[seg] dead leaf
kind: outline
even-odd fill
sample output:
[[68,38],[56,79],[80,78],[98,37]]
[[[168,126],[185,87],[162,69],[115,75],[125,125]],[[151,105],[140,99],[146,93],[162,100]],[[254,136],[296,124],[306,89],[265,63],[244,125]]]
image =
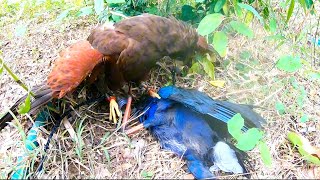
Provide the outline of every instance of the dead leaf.
[[132,167],[133,165],[129,163],[125,163],[121,165],[121,168],[124,170],[126,170]]
[[209,83],[213,86],[223,88],[225,84],[225,81],[221,80],[215,80],[213,81],[209,81]]
[[295,145],[297,145],[307,153],[312,155],[320,159],[320,148],[312,145],[311,144],[308,139],[301,135],[301,134],[294,132],[289,132],[288,135],[288,139]]
[[195,179],[193,175],[194,174],[188,174],[184,175],[183,179]]
[[320,158],[320,148],[318,147],[312,146],[308,139],[301,135],[300,134],[301,141],[302,139],[303,146],[302,146],[304,150],[310,154],[312,154],[312,155],[317,157]]

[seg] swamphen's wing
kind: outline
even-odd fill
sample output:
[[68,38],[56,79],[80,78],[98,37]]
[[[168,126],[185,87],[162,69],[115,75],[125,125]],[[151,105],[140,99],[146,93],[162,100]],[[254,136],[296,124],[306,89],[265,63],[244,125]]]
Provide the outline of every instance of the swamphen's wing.
[[263,124],[267,122],[263,119],[260,115],[253,111],[251,107],[247,105],[237,104],[226,101],[215,100],[210,97],[204,93],[193,89],[186,89],[180,88],[173,86],[167,86],[160,89],[158,93],[162,98],[169,99],[180,103],[185,105],[194,110],[200,112],[198,113],[206,114],[226,123],[237,113],[240,113],[245,120],[245,126],[244,130],[247,130],[247,128],[256,127],[261,128]]

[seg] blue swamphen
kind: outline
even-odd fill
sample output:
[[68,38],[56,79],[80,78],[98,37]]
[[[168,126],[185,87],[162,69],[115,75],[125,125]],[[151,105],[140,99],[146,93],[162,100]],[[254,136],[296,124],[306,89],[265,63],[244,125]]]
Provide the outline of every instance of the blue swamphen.
[[142,128],[149,128],[151,132],[160,142],[162,148],[173,151],[179,156],[183,156],[187,163],[189,171],[198,179],[215,178],[209,169],[211,166],[226,172],[237,173],[248,173],[243,163],[244,158],[246,154],[237,149],[231,144],[223,140],[232,138],[228,132],[226,123],[237,113],[240,113],[245,120],[245,126],[242,131],[246,131],[247,128],[256,127],[260,128],[265,121],[261,116],[256,113],[247,105],[236,104],[225,101],[214,100],[207,95],[197,90],[184,89],[173,86],[168,86],[160,89],[158,93],[162,99],[151,98],[144,102],[141,107],[141,112],[145,111],[144,115],[140,117],[141,124],[126,131],[126,133],[130,134]]

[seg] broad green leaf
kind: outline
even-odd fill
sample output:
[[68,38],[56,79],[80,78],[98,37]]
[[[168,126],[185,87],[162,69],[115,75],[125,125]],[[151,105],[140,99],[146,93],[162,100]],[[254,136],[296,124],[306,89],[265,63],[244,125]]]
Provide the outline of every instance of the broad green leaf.
[[288,140],[292,142],[291,143],[295,146],[298,145],[296,146],[301,146],[303,145],[302,141],[299,136],[299,135],[293,132],[289,132],[287,135]]
[[313,0],[305,0],[306,4],[306,6],[309,10],[311,8],[314,3]]
[[[306,138],[299,134],[294,132],[289,132],[287,135],[289,141],[295,146],[297,146],[299,153],[303,156],[302,158],[306,160],[315,164],[320,165],[319,152],[319,148],[312,146],[310,142]],[[312,155],[314,154],[315,156]],[[318,157],[316,157],[317,155]]]
[[241,19],[243,15],[242,12],[241,8],[240,7],[237,3],[238,2],[234,1],[234,7],[236,14],[239,18],[240,19]]
[[226,0],[218,0],[215,5],[214,10],[214,12],[219,12],[222,8],[226,2]]
[[85,7],[81,8],[77,14],[77,17],[85,16],[89,15],[93,13],[93,9],[92,6],[87,6],[89,7]]
[[117,4],[118,3],[125,3],[125,0],[106,0],[106,2],[110,4],[111,3]]
[[304,0],[298,0],[298,1],[304,10],[305,13],[306,11],[306,1]]
[[278,111],[280,115],[283,115],[285,112],[285,108],[284,104],[278,101],[277,103],[276,101],[275,107],[277,111]]
[[304,123],[308,121],[308,116],[304,114],[300,119],[300,122]]
[[316,165],[320,165],[320,159],[316,157],[311,154],[308,153],[304,148],[300,147],[298,147],[298,150],[300,154],[301,154],[303,159],[305,159],[305,160],[310,162]]
[[268,147],[265,142],[260,142],[258,146],[261,156],[263,163],[268,167],[270,167],[272,163],[272,160],[269,148]]
[[269,27],[271,32],[274,33],[276,32],[277,27],[277,23],[275,18],[271,18],[270,20],[270,24]]
[[238,137],[236,147],[239,149],[243,151],[247,151],[251,150],[256,146],[259,141],[263,136],[263,134],[259,129],[255,128],[251,128],[245,133]]
[[222,8],[225,15],[228,16],[229,12],[229,8],[230,9],[228,4],[228,0],[224,5],[223,8]]
[[193,11],[195,10],[194,7],[193,7],[189,5],[183,5],[181,9],[181,19],[184,21],[189,21],[195,19],[197,16],[195,12]]
[[195,0],[196,3],[202,3],[206,0]]
[[265,19],[269,19],[269,16],[270,14],[268,6],[267,5],[264,9],[263,7],[262,14],[263,18]]
[[228,43],[228,38],[226,34],[222,31],[218,31],[214,33],[213,41],[213,45],[214,49],[218,52],[221,57],[225,57]]
[[104,9],[104,0],[94,0],[94,9],[96,14],[99,15]]
[[260,15],[252,6],[248,5],[249,4],[238,3],[238,6],[251,12],[258,18],[261,24],[265,24],[264,23],[263,19]]
[[201,62],[201,64],[204,70],[209,77],[213,79],[215,78],[214,71],[214,66],[213,64],[208,58],[204,57]]
[[253,38],[254,36],[254,34],[252,30],[245,24],[241,22],[237,21],[231,21],[230,24],[233,29],[239,33],[246,36],[250,38]]
[[199,62],[195,62],[195,64],[194,62],[188,72],[189,73],[197,73],[201,74],[202,68],[201,70],[201,66]]
[[292,15],[294,9],[295,1],[296,0],[291,0],[291,1],[287,14],[287,16],[286,22],[287,24],[290,19]]
[[241,115],[242,114],[238,113],[232,117],[227,123],[228,131],[232,136],[233,137],[237,140],[238,140],[238,138],[242,135],[241,132],[242,127],[243,129],[244,124],[244,120]]
[[30,93],[29,93],[24,102],[25,103],[23,103],[20,105],[19,106],[18,113],[20,114],[24,114],[28,112],[29,112],[31,105],[31,97]]
[[73,9],[71,8],[66,10],[64,10],[58,17],[57,15],[56,21],[60,22],[61,21],[69,15],[69,12]]
[[27,24],[22,24],[17,26],[16,25],[15,32],[15,36],[18,37],[22,37],[26,34],[27,30]]
[[302,65],[301,61],[299,57],[295,57],[288,55],[290,56],[284,56],[280,57],[280,58],[277,63],[276,66],[278,69],[288,72],[294,72],[298,70],[302,67]]
[[210,14],[205,16],[200,22],[198,28],[198,33],[203,36],[212,33],[222,22],[224,18],[224,16],[222,14],[218,13],[213,13],[215,14]]

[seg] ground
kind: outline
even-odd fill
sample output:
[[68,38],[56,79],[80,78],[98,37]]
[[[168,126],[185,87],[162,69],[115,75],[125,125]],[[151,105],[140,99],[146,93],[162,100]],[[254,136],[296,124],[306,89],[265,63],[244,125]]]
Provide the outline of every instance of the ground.
[[[229,39],[228,56],[224,58],[215,58],[216,64],[215,71],[216,79],[226,81],[225,86],[221,88],[213,86],[209,83],[210,78],[200,75],[191,75],[184,77],[178,77],[177,86],[198,89],[217,99],[225,99],[239,103],[252,104],[261,107],[256,110],[269,122],[265,127],[266,137],[266,142],[271,152],[273,162],[270,168],[266,167],[262,162],[257,148],[249,152],[252,178],[316,178],[307,171],[308,167],[306,161],[304,161],[286,138],[287,131],[291,130],[303,133],[315,146],[320,146],[319,129],[319,94],[319,82],[310,80],[303,77],[301,72],[289,74],[281,71],[274,66],[278,58],[283,54],[290,54],[293,50],[289,44],[285,44],[280,48],[276,48],[272,41],[264,40],[267,34],[258,22],[253,27],[255,34],[255,39],[249,39],[235,34]],[[129,138],[120,132],[108,134],[114,127],[108,120],[108,114],[105,110],[105,106],[93,105],[76,110],[71,119],[73,126],[77,133],[77,137],[81,137],[83,143],[73,141],[63,124],[59,129],[52,141],[48,153],[48,158],[45,163],[45,171],[37,177],[42,178],[142,178],[150,175],[153,179],[166,178],[171,179],[192,178],[186,169],[184,161],[167,151],[161,150],[159,143],[145,129]],[[59,52],[77,40],[86,38],[90,32],[98,23],[94,19],[80,18],[57,24],[43,20],[32,21],[27,35],[23,37],[17,37],[13,36],[14,23],[5,24],[0,35],[2,41],[0,45],[5,62],[22,80],[28,87],[32,87],[45,81]],[[23,143],[23,132],[26,133],[31,124],[28,118],[19,118],[23,127],[22,131],[10,125],[0,132],[0,178],[6,178],[16,165],[17,157],[24,152]],[[281,116],[275,108],[276,101],[281,101],[288,106],[294,103],[299,92],[294,91],[291,86],[283,85],[280,80],[290,76],[295,77],[299,85],[304,87],[308,95],[304,100],[303,111],[309,115],[309,121],[305,123],[299,123],[300,114],[288,113]],[[5,111],[20,97],[27,93],[5,73],[1,75],[0,87],[1,112]],[[163,67],[157,67],[150,75],[149,84],[159,87],[169,81],[169,76]],[[38,151],[42,150],[50,131],[42,128],[38,139],[40,146]],[[39,163],[39,155],[28,160],[36,160],[35,164]],[[220,178],[230,178],[230,176],[220,176]],[[82,131],[76,127],[83,127]],[[309,57],[304,59],[311,61]],[[83,120],[83,125],[79,125]]]

